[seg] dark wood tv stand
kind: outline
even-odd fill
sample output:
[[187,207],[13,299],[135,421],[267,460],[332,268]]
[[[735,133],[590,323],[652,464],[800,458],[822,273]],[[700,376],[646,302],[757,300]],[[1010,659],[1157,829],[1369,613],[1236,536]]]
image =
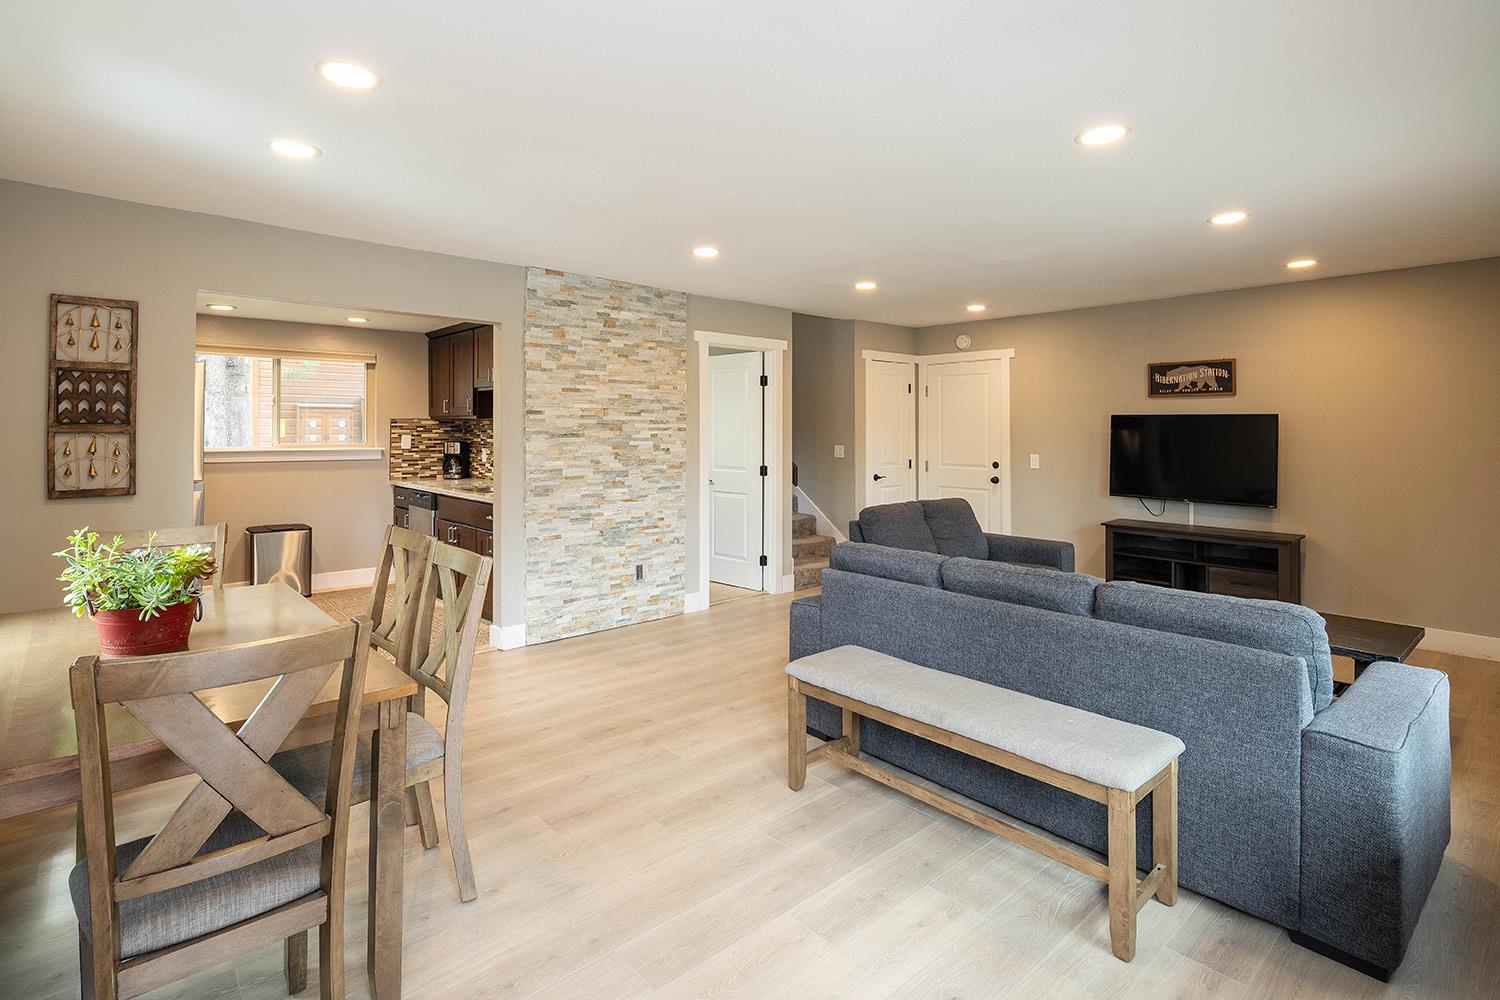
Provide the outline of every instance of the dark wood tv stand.
[[1304,535],[1298,534],[1121,519],[1103,522],[1106,537],[1105,566],[1107,580],[1128,580],[1178,589],[1300,603]]

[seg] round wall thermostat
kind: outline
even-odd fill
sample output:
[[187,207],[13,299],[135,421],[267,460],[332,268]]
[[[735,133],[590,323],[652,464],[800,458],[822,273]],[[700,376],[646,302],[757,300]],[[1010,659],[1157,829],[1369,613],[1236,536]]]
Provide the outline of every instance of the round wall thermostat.
[[955,345],[959,351],[964,351],[969,349],[972,344],[972,338],[965,334],[960,334],[955,341]]

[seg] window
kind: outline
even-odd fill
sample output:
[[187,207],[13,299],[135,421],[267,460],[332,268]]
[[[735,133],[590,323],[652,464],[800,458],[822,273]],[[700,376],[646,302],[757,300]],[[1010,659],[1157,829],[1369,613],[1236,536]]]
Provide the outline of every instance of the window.
[[204,415],[204,449],[344,448],[365,446],[368,373],[372,363],[358,358],[200,351],[199,359],[205,363]]

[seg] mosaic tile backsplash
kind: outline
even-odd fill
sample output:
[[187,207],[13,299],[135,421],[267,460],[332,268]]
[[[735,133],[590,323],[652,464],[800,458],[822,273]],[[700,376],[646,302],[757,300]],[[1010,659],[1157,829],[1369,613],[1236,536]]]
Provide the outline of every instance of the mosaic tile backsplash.
[[[407,477],[420,478],[442,476],[442,444],[455,440],[466,440],[470,443],[471,477],[492,478],[494,451],[494,428],[491,420],[438,421],[426,418],[393,418],[390,422],[390,475],[392,479]],[[412,434],[412,447],[407,450],[399,447],[402,434]],[[481,461],[481,449],[488,449],[488,460]]]
[[686,556],[687,334],[685,293],[532,267],[528,269],[525,334],[525,490],[527,643],[536,643],[682,613]]

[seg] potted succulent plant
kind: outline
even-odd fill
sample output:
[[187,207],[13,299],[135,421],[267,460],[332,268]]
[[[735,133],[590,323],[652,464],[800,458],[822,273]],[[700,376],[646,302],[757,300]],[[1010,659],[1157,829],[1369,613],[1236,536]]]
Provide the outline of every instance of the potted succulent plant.
[[68,563],[59,580],[65,584],[65,602],[79,618],[88,615],[95,623],[102,654],[109,656],[151,655],[187,649],[190,628],[197,615],[203,582],[217,570],[210,546],[198,545],[153,549],[154,533],[144,548],[126,548],[120,535],[105,543],[85,526],[68,537],[69,548],[54,554]]

